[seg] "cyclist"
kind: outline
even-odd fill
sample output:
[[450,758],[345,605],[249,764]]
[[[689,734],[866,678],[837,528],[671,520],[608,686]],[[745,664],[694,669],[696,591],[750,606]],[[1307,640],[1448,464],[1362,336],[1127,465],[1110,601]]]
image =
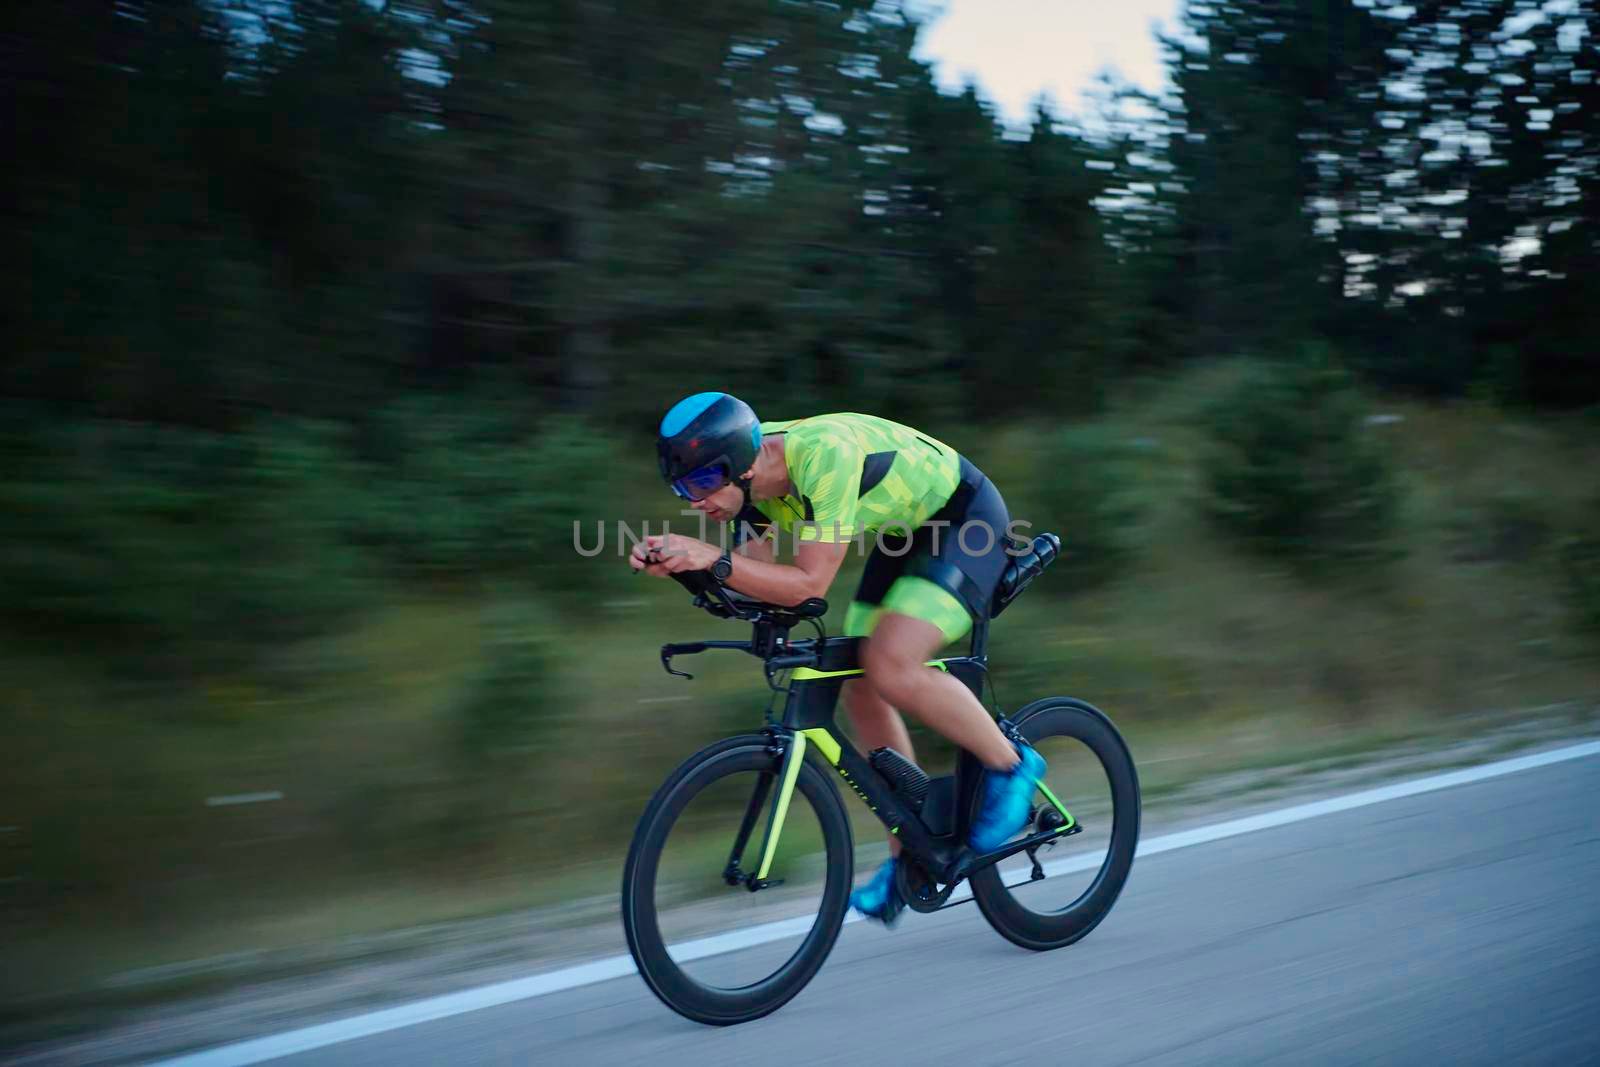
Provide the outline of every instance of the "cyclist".
[[[661,473],[676,494],[713,522],[734,524],[736,553],[682,534],[648,536],[633,547],[629,566],[657,576],[707,568],[729,588],[761,601],[790,605],[827,592],[851,544],[871,533],[877,539],[843,623],[846,636],[862,636],[863,676],[847,681],[842,694],[857,736],[869,752],[883,745],[916,759],[900,709],[969,751],[987,767],[982,805],[969,842],[979,852],[996,848],[1024,828],[1045,762],[1032,747],[1013,745],[966,685],[947,673],[925,668],[926,661],[989,613],[989,600],[1006,566],[1008,511],[999,491],[971,462],[944,443],[891,420],[858,413],[824,414],[796,420],[759,422],[750,407],[725,392],[701,392],[679,401],[662,418],[657,444]],[[890,836],[890,857],[850,901],[864,915],[890,926],[904,907],[894,877],[900,842]],[[780,529],[796,538],[794,564],[775,562],[775,543]]]

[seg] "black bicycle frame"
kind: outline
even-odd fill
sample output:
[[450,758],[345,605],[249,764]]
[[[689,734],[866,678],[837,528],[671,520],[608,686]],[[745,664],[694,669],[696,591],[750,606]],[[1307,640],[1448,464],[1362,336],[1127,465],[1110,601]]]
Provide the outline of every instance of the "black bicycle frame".
[[[775,775],[764,774],[758,783],[733,846],[723,878],[731,885],[743,884],[752,891],[764,888],[806,748],[815,748],[923,868],[948,888],[973,871],[1077,830],[1077,822],[1041,781],[1039,789],[1062,816],[1059,825],[1014,841],[993,852],[974,855],[966,845],[984,769],[974,756],[962,749],[954,775],[931,779],[921,811],[911,811],[896,791],[836,728],[834,714],[843,683],[864,673],[859,660],[861,637],[843,637],[788,640],[789,629],[808,615],[734,601],[718,586],[694,572],[673,576],[698,596],[695,603],[723,616],[749,619],[756,627],[750,642],[710,641],[663,645],[661,663],[670,675],[693,677],[672,667],[671,658],[720,648],[741,650],[763,658],[770,686],[787,694],[781,719],[767,728],[782,762]],[[930,661],[928,666],[955,675],[981,700],[987,669],[987,618],[973,624],[969,655]],[[770,811],[757,870],[746,875],[739,866],[758,813],[770,794]],[[1014,741],[1022,739],[1008,719],[997,724]],[[774,673],[791,672],[784,688],[772,683]]]
[[[843,683],[864,673],[859,664],[860,638],[831,638],[820,642],[795,642],[787,650],[815,657],[816,666],[793,667],[782,717],[774,728],[784,752],[785,767],[809,748],[814,748],[901,843],[906,851],[940,882],[951,886],[970,872],[1074,831],[1077,823],[1046,788],[1045,796],[1060,812],[1063,821],[1051,829],[1014,841],[991,853],[974,855],[966,845],[984,769],[976,758],[962,749],[954,774],[933,779],[919,811],[912,811],[899,793],[838,730],[833,718]],[[970,654],[931,661],[928,667],[946,671],[964,683],[980,700],[987,667],[985,648],[987,622],[975,627]],[[781,830],[781,811],[788,807],[775,801],[768,836],[769,847]],[[1002,719],[999,726],[1010,736],[1018,736],[1009,721]],[[759,877],[765,878],[771,850],[768,846]]]

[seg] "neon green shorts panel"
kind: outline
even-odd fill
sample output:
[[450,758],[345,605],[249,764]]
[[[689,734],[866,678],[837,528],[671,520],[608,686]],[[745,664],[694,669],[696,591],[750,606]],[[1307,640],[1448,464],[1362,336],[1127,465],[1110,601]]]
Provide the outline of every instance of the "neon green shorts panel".
[[901,576],[894,581],[881,603],[876,605],[854,600],[848,605],[844,621],[845,636],[869,636],[884,612],[894,612],[929,622],[939,628],[947,643],[957,641],[970,630],[972,621],[968,611],[955,595],[926,579],[913,576]]

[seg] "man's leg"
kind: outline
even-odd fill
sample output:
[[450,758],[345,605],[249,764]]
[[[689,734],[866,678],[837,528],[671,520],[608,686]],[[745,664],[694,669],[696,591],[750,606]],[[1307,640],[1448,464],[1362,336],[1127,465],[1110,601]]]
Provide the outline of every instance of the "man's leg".
[[1018,762],[1017,751],[973,693],[960,680],[946,672],[927,668],[924,663],[948,642],[943,632],[933,623],[894,612],[883,613],[864,648],[862,657],[866,681],[884,702],[916,716],[924,724],[970,752],[992,771],[1010,771]]
[[[902,716],[863,678],[855,678],[846,682],[843,688],[843,697],[855,732],[866,754],[879,747],[892,747],[914,763],[915,758],[910,736]],[[891,855],[898,856],[902,847],[898,836],[890,834],[888,838]],[[870,638],[863,644],[870,647]]]

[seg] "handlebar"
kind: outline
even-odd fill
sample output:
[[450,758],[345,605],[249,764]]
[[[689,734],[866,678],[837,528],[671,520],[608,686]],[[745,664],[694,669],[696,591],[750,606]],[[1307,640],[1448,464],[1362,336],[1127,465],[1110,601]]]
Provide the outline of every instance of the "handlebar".
[[736,619],[752,623],[756,629],[750,641],[705,641],[662,645],[660,654],[662,666],[671,675],[692,679],[691,674],[673,668],[671,661],[675,656],[697,654],[710,649],[735,649],[763,658],[769,683],[774,672],[818,663],[818,652],[795,653],[787,642],[788,629],[803,621],[820,619],[829,609],[823,598],[809,598],[797,605],[785,606],[757,600],[727,588],[706,569],[673,573],[669,576],[693,596],[694,605],[717,617]]
[[692,593],[699,594],[707,590],[708,586],[719,585],[711,575],[709,571],[703,570],[672,573],[668,576]]
[[[713,649],[726,649],[742,651],[759,656],[763,653],[756,640],[748,641],[709,641],[682,643],[670,643],[662,646],[660,654],[663,667],[670,675],[693,679],[693,675],[673,668],[671,661],[675,656],[696,654]],[[817,651],[764,657],[764,663],[768,675],[783,670],[815,665],[819,662]]]
[[826,600],[816,597],[809,598],[797,605],[785,606],[757,600],[725,587],[706,570],[676,572],[669,576],[694,596],[694,605],[718,617],[739,619],[756,623],[769,622],[787,626],[805,619],[818,618],[826,614],[828,607]]
[[711,575],[709,571],[698,570],[674,573],[669,576],[694,596],[694,604],[718,617],[752,619],[751,608],[760,602],[751,601],[726,588]]
[[[665,644],[661,648],[661,665],[671,675],[692,679],[692,674],[672,668],[671,660],[674,656],[696,654],[712,649],[740,650],[763,658],[769,680],[773,672],[817,664],[817,651],[793,652],[785,641],[789,628],[808,619],[817,619],[826,613],[828,605],[822,598],[810,598],[798,605],[787,607],[752,599],[725,587],[706,570],[671,573],[671,578],[693,595],[695,605],[718,617],[739,619],[754,624],[755,632],[751,641],[703,641]],[[784,654],[772,655],[775,650]]]
[[675,670],[671,665],[672,658],[679,655],[697,654],[712,649],[734,649],[753,653],[755,649],[753,642],[725,641],[704,641],[684,643],[670,643],[662,646],[660,654],[663,667],[670,674],[687,678],[694,677],[686,672]]

